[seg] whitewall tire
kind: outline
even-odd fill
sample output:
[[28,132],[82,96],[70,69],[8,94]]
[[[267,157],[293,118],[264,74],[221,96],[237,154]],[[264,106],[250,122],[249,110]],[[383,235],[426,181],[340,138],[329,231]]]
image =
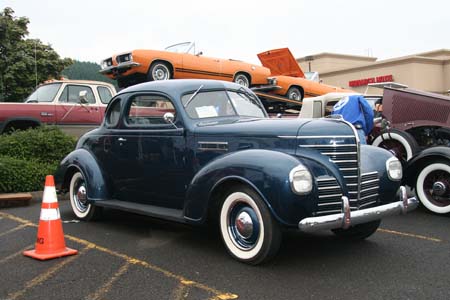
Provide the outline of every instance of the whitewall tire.
[[279,248],[281,240],[281,232],[278,224],[273,218],[267,206],[257,193],[245,186],[240,186],[229,193],[226,197],[221,207],[219,219],[221,235],[228,252],[239,261],[251,264],[258,264],[268,260],[275,255]]
[[418,175],[416,182],[416,194],[421,203],[428,209],[433,212],[439,214],[445,214],[450,213],[450,162],[446,161],[433,161],[422,168]]
[[88,220],[92,220],[98,217],[100,213],[101,208],[93,205],[88,202],[87,195],[87,191],[86,182],[84,177],[81,172],[77,172],[73,174],[70,183],[69,191],[70,203],[73,211],[77,218],[88,221]]
[[376,138],[371,145],[383,148],[388,150],[392,150],[395,156],[401,160],[406,161],[410,160],[414,156],[420,148],[415,140],[409,133],[396,130],[391,130],[391,133],[384,133]]

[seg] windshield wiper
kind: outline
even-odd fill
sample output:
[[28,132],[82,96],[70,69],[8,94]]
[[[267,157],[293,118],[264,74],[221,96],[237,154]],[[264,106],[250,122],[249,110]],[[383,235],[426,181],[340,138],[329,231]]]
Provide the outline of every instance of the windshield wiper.
[[[244,87],[240,87],[237,91],[237,92],[241,92],[245,95],[251,100],[253,100],[254,104],[258,106],[259,108],[263,108],[263,107],[260,103],[258,98],[253,94],[249,93]],[[241,96],[241,97],[245,99],[245,98]],[[238,95],[240,94],[238,93],[237,93]]]
[[195,97],[201,89],[204,86],[202,85],[201,85],[188,100],[184,106],[185,107],[187,107]]

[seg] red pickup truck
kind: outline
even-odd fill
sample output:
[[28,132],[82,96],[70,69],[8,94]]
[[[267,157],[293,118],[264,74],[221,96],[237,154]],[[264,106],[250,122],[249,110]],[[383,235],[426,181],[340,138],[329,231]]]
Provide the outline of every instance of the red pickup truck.
[[114,86],[108,83],[95,81],[69,80],[55,80],[41,85],[26,99],[25,103],[0,103],[0,133],[4,133],[16,129],[24,129],[36,127],[42,124],[47,124],[56,125],[69,134],[78,137],[101,124],[106,107],[111,98],[117,93]]

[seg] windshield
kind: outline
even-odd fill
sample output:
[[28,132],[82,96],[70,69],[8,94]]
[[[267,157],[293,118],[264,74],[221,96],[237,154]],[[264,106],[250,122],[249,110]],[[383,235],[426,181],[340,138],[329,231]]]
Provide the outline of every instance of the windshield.
[[26,101],[31,102],[29,101],[46,102],[52,102],[54,99],[61,85],[61,83],[58,83],[54,84],[49,84],[38,87],[26,100]]
[[256,97],[253,99],[246,94],[241,92],[227,91],[224,90],[218,91],[200,92],[193,97],[194,93],[184,95],[181,100],[186,111],[191,118],[196,119],[231,116],[239,116],[263,118],[266,116],[264,111]]
[[190,42],[183,42],[185,43],[181,43],[169,46],[165,48],[165,52],[166,51],[177,53],[187,53],[192,49],[194,48],[194,43]]

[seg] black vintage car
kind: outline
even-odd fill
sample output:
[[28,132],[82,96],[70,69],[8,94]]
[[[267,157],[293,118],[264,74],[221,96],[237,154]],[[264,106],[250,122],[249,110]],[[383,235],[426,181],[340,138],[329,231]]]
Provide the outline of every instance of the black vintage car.
[[272,257],[279,249],[282,228],[296,228],[301,231],[331,230],[342,238],[363,239],[377,231],[381,218],[389,215],[405,213],[418,205],[414,198],[407,199],[404,187],[400,186],[402,175],[402,165],[391,153],[383,149],[360,144],[354,128],[343,120],[329,119],[269,119],[259,100],[251,90],[233,83],[204,80],[169,80],[141,84],[123,90],[111,100],[101,127],[81,137],[75,150],[62,161],[56,175],[57,189],[69,191],[72,208],[78,218],[88,220],[97,217],[103,207],[121,209],[155,217],[191,224],[218,224],[225,246],[234,258],[250,264],[258,264]]

